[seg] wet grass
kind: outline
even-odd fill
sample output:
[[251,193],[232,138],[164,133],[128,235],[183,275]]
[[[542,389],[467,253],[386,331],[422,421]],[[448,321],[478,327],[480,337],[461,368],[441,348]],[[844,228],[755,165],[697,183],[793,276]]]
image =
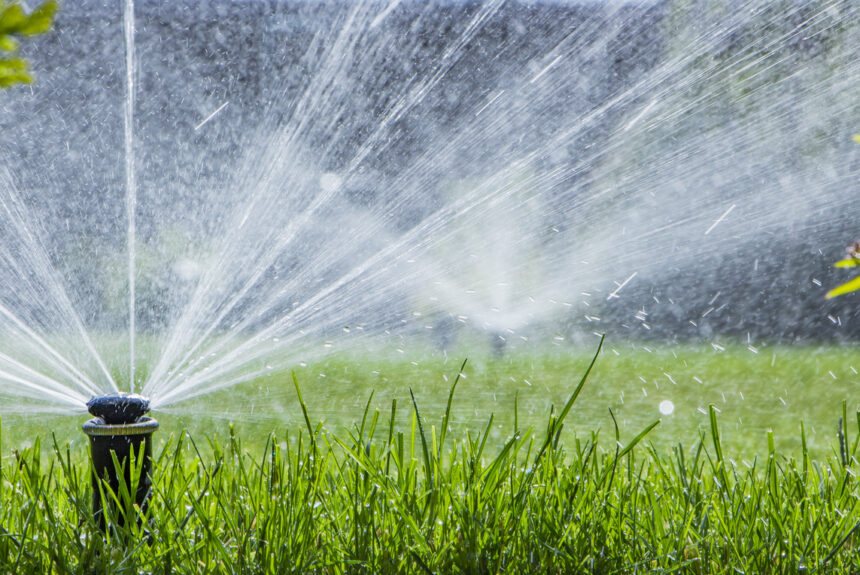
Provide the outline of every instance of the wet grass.
[[[727,454],[725,420],[714,405],[706,406],[706,426],[689,430],[684,444],[655,448],[656,418],[634,430],[612,425],[600,432],[567,433],[574,417],[597,383],[602,357],[588,378],[568,376],[564,400],[534,428],[522,417],[522,408],[514,401],[498,441],[496,416],[488,416],[480,428],[454,431],[457,404],[474,402],[465,380],[452,374],[439,405],[424,406],[418,390],[377,410],[367,394],[347,429],[318,424],[312,404],[299,399],[309,390],[289,381],[299,424],[245,447],[234,431],[222,438],[167,433],[155,453],[152,498],[147,512],[121,526],[114,520],[106,534],[92,518],[88,465],[82,445],[51,444],[47,453],[37,444],[3,458],[0,468],[0,571],[23,573],[305,573],[499,573],[631,573],[848,573],[860,569],[856,537],[860,519],[856,473],[860,421],[843,405],[830,413],[831,420],[843,419],[829,455],[812,457],[805,427],[798,425],[798,454],[782,455],[773,433],[766,434],[764,455],[737,463]],[[141,512],[120,494],[110,509],[131,517]]]
[[[772,430],[778,450],[797,455],[800,449],[800,420],[804,422],[809,452],[817,459],[831,454],[842,400],[849,400],[849,411],[860,408],[856,393],[860,379],[856,347],[778,346],[754,348],[738,344],[719,349],[707,345],[608,344],[590,376],[588,390],[580,398],[565,427],[564,441],[575,441],[575,433],[587,435],[597,429],[612,431],[614,424],[610,408],[624,435],[661,418],[663,424],[648,437],[659,450],[669,450],[680,441],[686,443],[709,429],[709,404],[719,410],[723,431],[723,446],[728,457],[748,462],[767,453],[767,432]],[[501,357],[478,353],[470,354],[449,419],[452,438],[483,430],[489,415],[495,415],[488,442],[495,446],[504,441],[514,424],[515,412],[521,428],[541,428],[552,405],[561,406],[591,358],[591,346],[513,350]],[[393,354],[340,355],[323,362],[295,367],[310,411],[331,430],[352,426],[358,419],[372,390],[371,408],[386,411],[394,399],[407,406],[410,387],[427,414],[440,414],[446,406],[448,390],[466,354],[446,357],[431,353]],[[271,376],[157,413],[165,429],[190,428],[196,435],[214,434],[224,440],[228,421],[249,441],[302,424],[289,373],[276,373]],[[660,413],[660,403],[671,400],[674,409],[670,415]]]
[[[859,363],[855,346],[758,346],[726,344],[723,350],[706,345],[615,342],[609,341],[591,375],[587,393],[581,396],[565,427],[564,441],[574,441],[576,432],[586,435],[597,429],[612,430],[611,408],[623,434],[661,418],[661,426],[648,437],[659,450],[669,450],[679,442],[687,443],[709,428],[708,406],[713,404],[721,416],[724,450],[729,458],[749,462],[767,452],[767,432],[772,430],[777,450],[797,456],[801,447],[799,422],[804,421],[809,453],[818,459],[831,455],[841,401],[849,400],[849,412],[860,408],[856,390],[860,386]],[[493,447],[504,441],[513,425],[515,404],[521,428],[541,428],[552,405],[562,405],[572,385],[590,361],[589,345],[575,347],[564,345],[512,350],[497,358],[479,348],[446,356],[426,350],[404,353],[381,350],[360,354],[337,353],[320,362],[294,366],[310,411],[332,431],[355,425],[372,390],[371,408],[386,411],[395,398],[403,410],[409,402],[410,387],[427,414],[439,414],[446,405],[448,389],[464,358],[468,358],[457,402],[453,404],[449,420],[452,438],[482,430],[491,413],[495,417],[488,441]],[[250,447],[260,448],[270,432],[294,431],[302,422],[289,371],[276,373],[155,412],[162,425],[159,442],[172,430],[188,429],[194,436],[226,441],[230,423]],[[56,433],[60,442],[83,443],[80,425],[87,417],[83,412],[73,417],[10,412],[17,404],[6,401],[0,412],[6,422],[6,446],[24,447],[48,429]],[[659,412],[660,403],[669,400],[675,409],[668,416]]]

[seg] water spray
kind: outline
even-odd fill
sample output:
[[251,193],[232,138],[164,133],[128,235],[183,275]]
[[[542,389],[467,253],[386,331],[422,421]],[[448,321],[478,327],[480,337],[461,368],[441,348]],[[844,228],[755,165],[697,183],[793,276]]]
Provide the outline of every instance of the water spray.
[[[102,527],[106,527],[100,485],[103,479],[113,492],[119,496],[123,484],[130,494],[133,486],[133,462],[140,468],[133,500],[145,512],[151,486],[151,459],[152,451],[151,434],[160,427],[156,420],[145,415],[149,410],[149,399],[133,393],[115,393],[92,398],[87,404],[88,410],[95,417],[83,424],[83,430],[90,438],[92,464],[93,513]],[[119,523],[124,523],[124,515],[119,513]]]

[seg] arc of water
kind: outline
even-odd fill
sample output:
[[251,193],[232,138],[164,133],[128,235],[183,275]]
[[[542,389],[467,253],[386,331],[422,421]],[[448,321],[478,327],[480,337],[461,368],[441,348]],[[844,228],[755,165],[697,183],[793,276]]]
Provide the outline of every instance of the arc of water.
[[[321,104],[313,102],[329,91],[326,86],[332,84],[333,79],[344,73],[346,63],[349,59],[342,56],[347,51],[353,51],[357,41],[361,38],[354,26],[357,20],[357,11],[353,10],[329,52],[326,62],[312,84],[304,93],[303,98],[297,106],[296,116],[300,121],[279,146],[271,146],[272,149],[281,149],[281,156],[289,156],[291,143],[304,131],[314,117],[313,112],[319,109]],[[336,189],[331,189],[318,196],[311,205],[302,212],[296,220],[291,221],[285,233],[280,234],[275,242],[268,247],[261,258],[257,258],[257,271],[245,283],[218,312],[193,345],[188,348],[185,354],[175,366],[181,367],[218,326],[220,322],[244,297],[265,271],[265,267],[277,258],[284,248],[293,240],[304,224],[336,195]],[[196,315],[197,309],[202,302],[198,296],[204,293],[199,289],[194,302],[189,306],[180,323],[185,323]],[[161,381],[168,366],[164,356],[150,377],[150,381]],[[175,337],[188,331],[180,328],[173,330],[172,344],[167,349],[183,349],[176,345]],[[283,163],[282,161],[266,161],[263,165],[274,166]],[[253,208],[253,203],[242,218],[243,223]],[[221,258],[220,264],[229,258]],[[208,282],[203,281],[200,285],[205,286]],[[147,390],[151,389],[148,383]]]
[[[450,69],[454,59],[450,56],[455,52],[449,51],[443,59],[446,65],[432,75],[431,79],[421,84],[421,89],[417,90],[421,97],[411,98],[411,104],[413,105],[419,102],[430,88],[441,79],[444,74],[444,70]],[[169,377],[159,383],[157,388],[152,389],[154,394],[157,389],[167,389],[172,385],[175,374],[180,373],[183,367],[185,362],[193,354],[187,354],[185,360],[178,365],[172,372],[174,377]],[[476,24],[484,20],[491,12],[484,11],[477,16],[470,27],[470,33],[457,45],[462,46],[468,37],[475,33],[476,29]],[[311,305],[322,297],[328,294],[331,290],[336,289],[352,279],[353,275],[351,274],[341,282],[339,282],[303,306],[307,305]],[[406,109],[404,106],[397,106],[390,114],[391,118],[395,119],[404,113]],[[215,344],[213,352],[223,348],[229,341],[232,337],[228,335],[226,339]],[[363,148],[363,152],[359,156],[358,161],[365,156],[372,149],[372,145],[366,144]],[[372,136],[371,141],[380,138],[381,128]],[[294,310],[283,319],[289,318],[301,310]],[[356,169],[358,165],[354,162],[350,169]],[[235,329],[231,331],[233,335],[242,329]],[[194,350],[198,348],[203,338],[201,338]],[[494,3],[491,7],[497,8],[498,3]],[[359,268],[359,273],[363,272],[365,268]],[[398,242],[395,247],[400,246],[402,242]],[[260,336],[253,338],[256,340],[261,339]],[[382,122],[383,127],[388,122]],[[382,257],[388,256],[386,252]]]
[[[494,0],[485,5],[471,20],[463,34],[445,52],[439,64],[431,76],[413,87],[408,96],[400,100],[386,115],[350,164],[349,172],[355,171],[361,162],[374,148],[375,143],[384,140],[383,136],[385,129],[422,100],[459,59],[464,47],[499,8],[505,0]],[[260,271],[252,277],[221,311],[175,366],[174,372],[178,371],[190,359],[223,319],[255,284],[264,271],[265,266],[259,265]],[[332,70],[330,65],[326,65],[315,80],[315,84],[304,92],[303,101],[298,103],[296,116],[301,120],[297,128],[291,132],[290,140],[303,131],[306,123],[314,116],[302,110],[314,111],[317,107],[304,102],[308,98],[314,99],[328,91],[316,84],[329,82],[337,77],[337,70]],[[352,28],[358,20],[357,12],[353,11],[333,47],[328,54],[328,60],[341,68],[350,59],[343,56],[345,50],[354,50],[356,41],[360,38]],[[336,190],[331,190],[316,199],[310,209],[295,222],[291,222],[290,227],[294,231],[279,239],[273,249],[266,250],[269,255],[264,261],[272,261],[294,238],[301,225],[333,197]],[[150,381],[160,381],[168,368],[162,360],[153,372]],[[185,331],[176,329],[173,334]],[[145,389],[151,389],[148,383]]]
[[[0,174],[0,181],[6,189],[6,197],[0,197],[0,204],[12,223],[18,237],[23,239],[27,248],[27,256],[35,261],[35,269],[45,271],[47,278],[45,284],[51,293],[52,300],[59,305],[65,317],[69,318],[87,350],[96,362],[109,385],[114,391],[118,391],[118,387],[92,342],[79,315],[74,309],[66,291],[57,287],[63,285],[55,267],[51,262],[46,249],[40,238],[32,232],[25,222],[25,208],[16,193],[8,170],[4,169]],[[86,391],[93,392],[92,387],[99,387],[81,373],[72,367],[72,371],[80,380],[75,383],[87,382],[88,386],[82,386]],[[5,313],[12,314],[14,322],[20,327],[24,323],[6,308]],[[58,353],[54,349],[51,354]],[[71,365],[66,359],[66,364]]]
[[[75,406],[81,408],[86,404],[87,396],[76,392],[60,383],[56,380],[49,377],[34,370],[27,368],[19,363],[12,360],[12,364],[17,368],[29,374],[37,381],[43,382],[40,384],[0,368],[0,378],[19,385],[24,388],[39,392],[37,399],[43,399],[47,396]],[[4,357],[3,359],[12,359]]]
[[43,358],[47,359],[52,363],[66,375],[75,383],[84,390],[95,395],[98,393],[95,390],[95,385],[56,350],[43,338],[30,328],[23,322],[5,306],[0,303],[0,313],[5,317],[14,323],[16,327],[22,331],[35,342],[37,343],[43,352],[47,352],[47,355],[41,354]]
[[[272,326],[256,336],[254,340],[266,340],[270,335],[271,330],[277,330],[280,325],[302,311],[315,305],[334,291],[366,272],[368,268],[380,261],[385,260],[426,231],[430,224],[458,210],[464,209],[466,201],[464,200],[440,213],[435,214],[436,218],[430,218],[403,237],[365,262],[300,306],[293,310],[274,326]],[[231,330],[231,334],[220,340],[208,349],[206,355],[214,354],[229,345],[232,340],[239,333],[254,319],[246,318]],[[157,386],[152,388],[152,394],[156,395],[160,390],[168,389],[174,382],[179,370],[173,372],[173,376],[159,382]],[[246,351],[246,344],[236,349],[227,356],[241,355]]]
[[[444,209],[440,208],[436,212],[388,247],[380,251],[347,274],[263,330],[248,341],[238,346],[205,368],[205,373],[201,376],[190,376],[184,382],[159,397],[159,403],[165,404],[175,397],[201,384],[201,377],[210,380],[221,375],[225,369],[232,369],[230,363],[239,356],[244,364],[252,355],[251,353],[258,342],[270,339],[286,326],[294,322],[299,314],[311,310],[339,288],[352,282],[363,275],[379,262],[389,260],[394,261],[401,260],[426,242],[427,230],[439,224],[456,213],[463,213],[474,208],[491,199],[497,194],[510,190],[510,183],[497,186],[496,190],[483,196],[476,194]],[[210,348],[213,354],[225,345],[222,340]],[[169,389],[173,382],[171,378],[156,389]],[[404,246],[411,246],[407,252],[400,252]],[[400,251],[399,257],[391,258]]]
[[[442,69],[438,70],[428,81],[422,83],[419,89],[412,91],[423,96],[444,74],[444,70],[450,68],[451,62],[455,59],[450,57],[455,51],[449,48],[442,60],[449,63]],[[414,98],[404,98],[389,114],[384,121],[381,122],[378,132],[384,128],[389,122],[395,120],[403,114],[406,108],[402,102],[411,100],[414,102],[420,101],[420,97]],[[372,148],[371,144],[365,144],[362,148],[362,152],[358,154],[353,163],[353,169]],[[492,10],[488,13],[485,6],[485,11],[477,17],[470,28],[473,34],[475,23],[484,19]],[[583,120],[597,118],[605,111],[601,109],[596,111],[591,118],[587,118]],[[592,52],[598,51],[603,44],[599,44],[591,47]],[[472,34],[467,33],[458,45],[463,44]],[[553,62],[556,62],[562,57],[559,55],[554,55]],[[369,139],[371,142],[378,138],[378,133]],[[559,52],[561,49],[559,45],[553,52]],[[565,40],[569,40],[574,34],[570,34]],[[529,83],[535,82],[533,78]],[[616,103],[612,101],[612,106]]]
[[[17,376],[6,370],[0,370],[0,377],[13,382],[18,383],[25,387],[48,395],[55,398],[65,398],[62,400],[70,402],[74,401],[76,406],[81,407],[86,401],[86,397],[69,389],[58,381],[40,372],[17,361],[5,354],[0,353],[0,361],[12,366],[31,377],[33,381]],[[45,387],[34,382],[40,382],[49,387]]]
[[[286,242],[280,239],[258,259],[257,270],[218,312],[194,344],[186,347],[181,340],[190,330],[190,324],[204,305],[209,287],[217,282],[214,278],[225,275],[222,267],[230,261],[226,256],[234,242],[228,242],[228,250],[222,250],[218,262],[198,285],[194,296],[174,329],[166,349],[168,353],[163,354],[144,387],[144,393],[153,394],[153,382],[161,381],[174,358],[170,351],[188,349],[179,362],[180,366],[189,359],[210,334],[217,328],[219,323],[243,298],[265,271],[266,266],[278,256],[281,250],[295,235],[288,233]],[[350,13],[343,27],[328,52],[325,62],[310,88],[304,92],[296,107],[295,117],[299,120],[290,132],[283,136],[278,143],[266,147],[272,150],[281,150],[280,157],[254,163],[265,167],[265,172],[257,189],[266,189],[272,178],[270,173],[274,167],[283,163],[283,157],[289,157],[294,142],[310,123],[313,117],[312,111],[319,109],[322,105],[319,101],[328,91],[327,82],[341,74],[350,58],[342,56],[353,51],[360,37],[353,28],[361,8],[358,4]],[[244,224],[265,197],[257,193],[238,219],[237,229],[247,228]],[[302,221],[306,220],[333,196],[337,190],[329,190],[300,215]],[[298,231],[297,225],[290,228]]]
[[86,403],[86,398],[79,395],[72,395],[38,385],[27,380],[13,375],[4,371],[0,370],[0,379],[13,383],[25,388],[40,392],[40,400],[46,396],[78,408],[83,408]]
[[23,387],[37,391],[47,396],[79,408],[83,407],[86,402],[86,398],[82,396],[62,392],[33,383],[23,378],[18,377],[4,371],[0,370],[0,378],[10,382],[15,383]]
[[[332,191],[320,195],[297,219],[290,222],[289,226],[273,245],[266,249],[263,257],[258,259],[256,266],[256,270],[219,310],[199,337],[197,341],[190,347],[176,365],[182,366],[189,360],[210,335],[215,331],[222,321],[244,298],[264,274],[268,266],[273,262],[286,246],[292,242],[301,230],[303,226],[336,193]],[[150,393],[149,381],[160,381],[167,368],[160,362],[144,388],[144,393]]]
[[[606,104],[580,118],[581,122],[575,122],[569,131],[563,131],[557,139],[563,140],[571,136],[582,129],[582,124],[596,119],[608,109],[620,103],[631,99],[644,88],[648,86],[652,87],[659,81],[660,75],[650,77],[638,83],[632,88],[621,93],[611,100]],[[672,61],[673,65],[686,60],[694,56],[688,54],[683,58]],[[668,65],[663,67],[665,72],[669,72]],[[207,374],[205,379],[210,380],[213,376]],[[218,364],[223,364],[223,360],[215,363]],[[714,37],[712,37],[713,42],[718,40]],[[260,338],[254,338],[255,341],[260,341]],[[591,157],[599,157],[598,153]]]

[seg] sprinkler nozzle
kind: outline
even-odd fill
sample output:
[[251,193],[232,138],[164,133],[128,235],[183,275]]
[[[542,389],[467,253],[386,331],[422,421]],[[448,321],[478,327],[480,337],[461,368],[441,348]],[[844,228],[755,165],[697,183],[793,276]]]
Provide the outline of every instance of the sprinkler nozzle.
[[86,404],[89,412],[95,417],[100,417],[107,424],[112,425],[133,423],[149,411],[149,399],[137,394],[129,393],[114,393],[91,398]]

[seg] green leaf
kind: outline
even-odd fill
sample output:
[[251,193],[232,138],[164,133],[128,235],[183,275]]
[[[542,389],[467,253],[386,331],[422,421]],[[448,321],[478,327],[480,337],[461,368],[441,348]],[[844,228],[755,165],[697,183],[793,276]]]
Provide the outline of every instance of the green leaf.
[[[18,50],[18,40],[11,36],[27,36],[44,33],[50,29],[56,12],[58,8],[57,0],[47,0],[28,15],[17,0],[10,2],[0,0],[0,54],[5,53],[12,55],[16,54]],[[0,59],[0,88],[8,87],[18,83],[29,83],[33,80],[27,69],[26,61],[16,58]]]
[[829,299],[855,291],[860,290],[860,276],[857,276],[852,280],[841,285],[831,290],[826,294],[826,298]]
[[0,16],[0,34],[18,33],[20,27],[26,25],[28,19],[21,6],[17,4],[12,4],[5,9]]
[[23,72],[28,69],[28,63],[23,58],[9,58],[7,59],[0,59],[0,74],[5,73],[12,73]]
[[7,73],[0,70],[0,88],[5,88],[20,83],[32,83],[32,76],[24,72],[12,73]]
[[0,35],[0,50],[15,53],[18,49],[18,43],[13,37],[6,35]]
[[25,35],[34,35],[43,33],[49,30],[58,7],[57,1],[49,0],[31,12],[25,23],[19,28],[18,33]]
[[860,259],[854,258],[846,258],[846,259],[838,261],[834,264],[834,267],[841,268],[848,268],[860,266]]

